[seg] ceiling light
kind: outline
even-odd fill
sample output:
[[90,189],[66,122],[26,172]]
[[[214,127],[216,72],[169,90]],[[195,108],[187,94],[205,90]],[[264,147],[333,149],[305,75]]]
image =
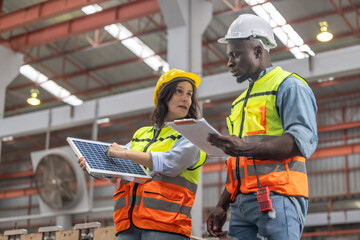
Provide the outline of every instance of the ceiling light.
[[[60,99],[64,102],[69,104],[73,106],[77,106],[82,104],[83,102],[82,100],[73,95],[66,89],[62,87],[52,80],[48,80],[50,79],[45,75],[31,66],[29,65],[24,65],[20,67],[20,73],[47,91],[59,99]],[[35,103],[36,100],[30,100]],[[40,104],[40,102],[37,104],[36,105]],[[32,105],[34,104],[28,103]]]
[[13,141],[14,137],[12,136],[4,136],[6,137],[2,137],[2,141],[4,142]]
[[30,91],[31,93],[31,97],[27,99],[27,103],[31,105],[36,106],[40,104],[41,102],[37,97],[39,93],[39,90],[35,89],[31,89]]
[[285,19],[282,15],[275,7],[272,3],[261,0],[244,0],[248,5],[252,6],[252,10],[259,16],[268,21],[273,29],[274,33],[277,37],[285,46],[289,48],[291,53],[298,59],[301,59],[310,56],[314,56],[315,54],[310,48],[309,46],[304,43],[304,41],[296,31],[292,27],[292,26],[287,23]]
[[317,36],[318,41],[324,42],[328,42],[329,41],[333,38],[333,34],[327,31],[328,27],[328,25],[327,21],[322,21],[324,22],[319,22],[321,33],[320,32]]
[[[145,44],[142,40],[135,36],[133,36],[133,33],[129,30],[122,24],[118,23],[119,24],[113,24],[105,26],[104,29],[115,38],[121,40],[121,43],[137,56],[143,59],[144,63],[146,64],[155,71],[161,70],[161,69],[165,72],[169,71],[169,64],[160,56],[155,53],[150,47]],[[82,8],[83,12],[88,15],[97,12],[102,11],[102,7],[97,4],[95,4]]]
[[96,120],[96,123],[100,125],[101,124],[105,123],[109,123],[110,121],[110,119],[108,118],[103,118]]

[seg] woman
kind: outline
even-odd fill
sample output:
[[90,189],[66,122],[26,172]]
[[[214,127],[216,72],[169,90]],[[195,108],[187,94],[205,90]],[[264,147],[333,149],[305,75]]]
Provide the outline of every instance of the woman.
[[[144,184],[140,184],[121,180],[120,184],[114,195],[115,206],[113,219],[115,223],[118,240],[148,239],[181,240],[190,238],[191,232],[191,220],[190,213],[195,197],[201,165],[205,162],[206,155],[176,131],[166,125],[166,122],[187,118],[198,118],[198,101],[196,95],[196,90],[202,80],[195,74],[176,69],[172,69],[161,76],[157,83],[154,93],[154,102],[155,108],[152,114],[153,126],[143,127],[136,131],[131,142],[127,144],[128,150],[123,148],[116,143],[111,144],[107,150],[108,154],[113,157],[129,159],[148,168],[152,175],[152,179]],[[79,158],[79,165],[85,170],[85,158]]]

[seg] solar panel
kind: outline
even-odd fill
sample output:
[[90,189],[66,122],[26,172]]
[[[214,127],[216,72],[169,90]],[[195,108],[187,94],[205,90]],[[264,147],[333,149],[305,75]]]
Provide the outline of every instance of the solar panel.
[[140,183],[144,183],[151,178],[149,174],[143,166],[133,162],[133,161],[126,159],[121,159],[110,157],[104,151],[112,144],[102,142],[68,137],[67,140],[77,156],[80,157],[84,156],[86,161],[86,169],[90,174],[100,176],[116,177],[120,177],[126,180]]

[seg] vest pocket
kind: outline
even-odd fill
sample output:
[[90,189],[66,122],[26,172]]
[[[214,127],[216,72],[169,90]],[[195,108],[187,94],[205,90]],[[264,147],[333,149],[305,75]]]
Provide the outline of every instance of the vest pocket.
[[232,113],[231,114],[230,116],[226,118],[227,125],[230,135],[239,135],[240,133],[241,117],[240,113],[234,113],[236,112]]
[[123,185],[121,183],[118,189],[114,194],[113,198],[114,202],[114,222],[117,223],[125,219],[128,219],[128,212],[130,208],[129,203],[129,194],[130,188],[129,184]]
[[250,101],[244,110],[246,115],[246,120],[244,124],[244,131],[246,135],[263,134],[267,133],[266,132],[266,104],[267,100],[263,99],[265,100],[256,100]]
[[143,195],[141,203],[139,207],[139,214],[140,218],[153,219],[160,222],[167,223],[173,223],[180,218],[180,212],[184,199],[183,194],[173,191],[168,191],[154,192],[154,189],[149,186],[144,187]]
[[[290,176],[289,175],[289,170],[287,162],[273,161],[265,161],[255,160],[256,166],[256,172],[259,178],[261,186],[272,186],[277,185],[275,186],[281,185],[288,184]],[[245,160],[245,186],[249,189],[253,188],[257,188],[257,182],[254,165],[252,160]]]

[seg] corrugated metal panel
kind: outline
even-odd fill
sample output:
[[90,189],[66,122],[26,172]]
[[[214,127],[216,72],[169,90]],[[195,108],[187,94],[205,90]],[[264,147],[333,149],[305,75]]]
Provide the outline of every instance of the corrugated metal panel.
[[313,172],[330,170],[339,169],[343,169],[345,166],[343,157],[332,157],[334,158],[319,159],[307,161],[307,167],[309,175],[309,194],[311,197],[322,196],[326,196],[333,195],[342,194],[346,193],[346,189],[345,172],[322,173],[316,174],[310,174]]
[[343,145],[343,140],[331,141],[327,141],[325,140],[330,139],[339,138],[343,136],[343,132],[341,131],[332,131],[330,132],[323,132],[318,134],[319,141],[318,148],[322,147],[326,147]]
[[353,129],[348,129],[346,132],[347,136],[355,136],[355,137],[347,139],[347,144],[359,143],[360,142],[360,138],[356,136],[360,136],[360,128],[351,128]]
[[352,155],[348,155],[348,167],[350,168],[355,167],[359,167],[360,165],[360,154],[350,154]]
[[360,170],[354,170],[349,172],[349,189],[350,193],[359,193],[360,191]]
[[322,111],[321,115],[319,119],[320,119],[319,126],[325,126],[337,124],[341,121],[341,110],[334,109],[334,110],[323,112]]
[[344,194],[346,193],[345,180],[345,173],[332,173],[317,175],[310,175],[309,178],[309,196],[311,197],[326,196],[333,195]]
[[[350,171],[349,172],[349,189],[350,193],[359,193],[360,191],[360,170],[352,170]],[[348,166],[349,168],[360,167],[360,154],[351,154],[353,155],[348,155]]]
[[216,206],[217,203],[219,198],[218,189],[218,187],[216,186],[212,187],[207,187],[203,189],[203,207],[210,207]]
[[319,171],[335,169],[344,168],[344,158],[341,156],[337,157],[327,158],[320,159],[308,160],[307,163],[307,169],[309,173],[310,173],[314,171]]
[[[355,110],[352,106],[350,109],[350,107],[346,109],[345,110],[345,118],[347,122],[355,121],[359,121],[360,119],[360,112],[358,106]],[[351,104],[354,105],[354,103]]]

